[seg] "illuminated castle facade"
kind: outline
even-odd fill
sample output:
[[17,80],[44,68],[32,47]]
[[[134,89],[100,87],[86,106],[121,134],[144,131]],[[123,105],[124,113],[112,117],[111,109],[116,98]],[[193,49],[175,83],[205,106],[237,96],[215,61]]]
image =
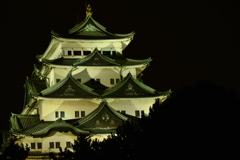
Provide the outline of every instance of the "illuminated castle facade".
[[106,28],[96,21],[92,16],[92,12],[90,6],[88,6],[85,19],[71,29],[66,33],[51,33],[52,37],[51,41],[45,52],[37,57],[39,64],[34,65],[34,70],[32,76],[27,78],[25,82],[25,103],[24,108],[20,114],[12,114],[10,119],[11,127],[11,134],[20,137],[19,142],[24,144],[28,144],[31,148],[31,153],[49,153],[49,151],[58,152],[60,147],[65,148],[71,148],[71,144],[78,135],[85,134],[90,134],[94,138],[101,140],[110,134],[115,132],[115,129],[125,121],[137,119],[143,114],[148,114],[150,106],[159,98],[161,103],[170,95],[170,91],[160,92],[146,85],[140,80],[143,70],[148,66],[152,59],[148,58],[143,60],[125,58],[122,53],[132,40],[134,36],[134,32],[126,34],[109,33]]

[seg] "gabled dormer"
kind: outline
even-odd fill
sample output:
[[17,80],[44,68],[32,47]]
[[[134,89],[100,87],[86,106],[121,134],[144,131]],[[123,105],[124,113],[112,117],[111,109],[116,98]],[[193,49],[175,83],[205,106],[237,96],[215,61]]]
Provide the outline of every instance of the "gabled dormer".
[[112,39],[119,39],[132,38],[134,34],[134,32],[132,32],[125,34],[112,33],[108,31],[106,27],[105,27],[99,23],[93,18],[92,13],[91,6],[89,5],[88,4],[86,16],[84,20],[65,33],[60,33],[52,32],[52,35],[56,37],[58,37],[70,39],[91,39],[95,40],[98,39],[102,40],[107,39],[107,40]]
[[[50,133],[55,131],[60,132],[68,132],[70,131],[73,135],[88,134],[90,133],[88,131],[84,131],[78,128],[77,128],[71,124],[65,121],[60,118],[54,122],[50,123],[45,123],[49,125],[47,125],[43,128],[39,130],[34,131],[36,132],[31,133],[32,136],[37,137],[43,137],[49,135]],[[41,122],[44,123],[44,121]]]
[[98,67],[105,66],[120,66],[120,64],[115,62],[115,60],[101,54],[100,53],[97,49],[96,47],[95,50],[89,55],[83,58],[78,60],[77,62],[72,65],[77,66],[100,66]]
[[66,32],[62,33],[57,33],[53,31],[51,32],[52,38],[50,43],[43,55],[37,56],[37,57],[41,63],[43,58],[48,59],[55,59],[63,57],[66,58],[77,58],[85,56],[92,52],[96,47],[102,54],[111,55],[121,55],[123,50],[125,49],[132,40],[135,33],[131,32],[126,34],[121,34],[109,32],[104,26],[99,23],[93,18],[91,14],[87,14],[86,18],[81,22]]
[[131,73],[129,72],[127,76],[121,81],[115,85],[105,90],[106,91],[102,94],[103,98],[143,98],[155,97],[157,98],[161,96],[166,96],[170,94],[171,92],[172,91],[160,92],[146,85],[133,77]]
[[99,95],[93,91],[93,89],[81,83],[72,77],[71,72],[69,72],[69,74],[63,79],[57,83],[46,89],[42,91],[41,92],[39,95],[35,95],[38,97],[57,98],[100,98],[100,95]]
[[81,129],[96,133],[98,132],[102,132],[104,129],[106,133],[108,131],[109,133],[114,132],[111,130],[114,130],[125,121],[129,120],[130,119],[126,116],[115,110],[111,107],[109,106],[107,101],[103,100],[100,104],[99,107],[86,116],[80,119],[75,123],[77,124],[76,126]]

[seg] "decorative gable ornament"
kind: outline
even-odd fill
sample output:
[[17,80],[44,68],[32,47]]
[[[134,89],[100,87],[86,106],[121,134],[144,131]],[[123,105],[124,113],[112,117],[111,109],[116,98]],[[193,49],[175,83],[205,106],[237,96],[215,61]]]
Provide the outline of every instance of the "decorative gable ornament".
[[125,90],[125,95],[138,95],[134,88],[133,87],[133,86],[130,82],[127,86],[127,88]]
[[72,87],[71,85],[68,85],[63,94],[61,95],[66,96],[74,96],[75,91]]

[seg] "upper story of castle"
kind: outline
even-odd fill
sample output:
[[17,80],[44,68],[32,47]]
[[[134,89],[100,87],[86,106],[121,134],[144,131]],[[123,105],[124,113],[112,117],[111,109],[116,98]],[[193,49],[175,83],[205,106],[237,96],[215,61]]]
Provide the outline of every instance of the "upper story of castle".
[[51,33],[52,38],[50,43],[45,52],[41,55],[37,56],[37,57],[40,62],[44,59],[53,60],[51,59],[66,58],[83,58],[89,54],[95,49],[100,50],[101,54],[111,56],[122,55],[123,50],[125,49],[132,40],[135,33],[134,32],[123,34],[113,33],[109,32],[106,28],[95,20],[92,15],[92,11],[90,5],[88,5],[85,19],[69,30],[64,33],[57,33],[53,31]]

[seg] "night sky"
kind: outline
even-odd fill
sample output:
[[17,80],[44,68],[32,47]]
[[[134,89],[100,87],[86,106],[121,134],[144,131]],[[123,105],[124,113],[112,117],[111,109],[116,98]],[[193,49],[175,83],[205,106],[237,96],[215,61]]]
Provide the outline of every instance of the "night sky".
[[[123,53],[126,58],[143,59],[151,57],[153,60],[150,65],[144,72],[143,80],[145,84],[160,91],[165,91],[171,89],[174,93],[185,85],[193,85],[199,79],[210,81],[229,89],[233,89],[240,95],[240,62],[239,49],[240,23],[239,2],[231,0],[222,0],[214,1],[210,0],[192,1],[181,0],[165,1],[157,1],[137,0],[123,0],[119,1],[101,0],[92,0],[86,2],[91,4],[93,11],[93,18],[112,32],[117,33],[128,33],[133,31],[136,33],[133,40]],[[26,76],[30,76],[33,70],[33,64],[37,62],[36,54],[43,54],[49,43],[51,38],[51,30],[58,32],[69,30],[77,23],[81,21],[85,18],[85,13],[86,1],[78,0],[36,0],[32,1],[28,0],[10,0],[0,9],[1,23],[0,27],[1,37],[1,66],[2,70],[1,83],[1,106],[0,119],[2,125],[0,129],[8,129],[8,123],[11,113],[20,113],[23,107],[24,91],[23,87]]]

